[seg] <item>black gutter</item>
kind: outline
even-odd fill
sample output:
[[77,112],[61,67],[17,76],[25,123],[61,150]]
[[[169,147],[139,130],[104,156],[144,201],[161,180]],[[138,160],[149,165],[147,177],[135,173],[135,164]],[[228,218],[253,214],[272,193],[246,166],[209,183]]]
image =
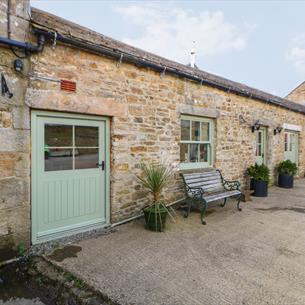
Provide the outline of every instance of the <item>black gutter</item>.
[[14,40],[0,36],[0,44],[6,45],[12,47],[14,47],[25,50],[27,52],[31,53],[35,53],[42,52],[44,47],[45,39],[44,35],[39,35],[37,41],[37,45],[34,45],[30,43],[26,42],[22,42],[15,40]]
[[275,100],[269,99],[254,93],[249,92],[245,90],[240,89],[209,80],[201,78],[197,76],[184,72],[177,69],[159,64],[154,63],[122,51],[119,51],[112,48],[108,48],[100,45],[93,44],[70,37],[63,36],[62,34],[55,32],[51,32],[44,29],[34,28],[32,32],[36,35],[42,35],[55,41],[59,41],[63,43],[68,44],[81,49],[92,52],[99,55],[103,55],[117,60],[126,62],[131,63],[136,65],[150,68],[161,73],[164,72],[168,72],[187,79],[206,85],[219,89],[226,92],[231,92],[237,95],[244,97],[251,98],[282,107],[286,109],[300,113],[305,114],[305,111],[294,109],[279,102]]

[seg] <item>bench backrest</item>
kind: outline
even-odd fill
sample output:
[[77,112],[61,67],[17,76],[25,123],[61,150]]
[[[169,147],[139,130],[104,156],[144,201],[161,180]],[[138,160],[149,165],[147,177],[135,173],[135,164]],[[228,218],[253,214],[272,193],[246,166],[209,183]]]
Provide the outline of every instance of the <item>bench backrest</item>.
[[198,172],[199,173],[182,174],[184,182],[188,187],[197,187],[201,188],[204,192],[210,193],[222,191],[224,190],[223,182],[222,181],[222,177],[219,171],[217,170],[210,170],[212,171]]

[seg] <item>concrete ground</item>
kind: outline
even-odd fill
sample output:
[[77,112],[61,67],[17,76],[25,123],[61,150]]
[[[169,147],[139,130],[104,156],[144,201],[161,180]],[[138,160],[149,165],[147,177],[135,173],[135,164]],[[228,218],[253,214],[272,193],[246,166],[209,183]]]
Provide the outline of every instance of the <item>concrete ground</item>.
[[74,273],[95,288],[121,304],[150,305],[154,304],[175,305],[220,305],[224,304],[263,305],[298,305],[305,304],[305,178],[295,182],[295,188],[289,190],[272,187],[268,198],[253,198],[253,201],[241,204],[243,211],[238,212],[234,201],[229,202],[225,208],[218,207],[210,208],[206,226],[201,225],[199,213],[193,212],[186,220],[178,213],[175,223],[170,225],[165,233],[155,233],[143,229],[143,219],[118,227],[118,232],[77,243],[81,250],[74,257],[66,258],[56,263]]

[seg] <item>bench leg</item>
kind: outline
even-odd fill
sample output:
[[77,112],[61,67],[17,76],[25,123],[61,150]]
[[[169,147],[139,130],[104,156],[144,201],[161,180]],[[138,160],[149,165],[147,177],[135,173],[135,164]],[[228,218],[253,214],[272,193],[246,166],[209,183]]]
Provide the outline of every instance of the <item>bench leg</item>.
[[204,225],[206,225],[206,221],[204,219],[205,214],[207,207],[207,203],[205,202],[203,202],[203,206],[201,212],[201,223]]
[[187,210],[185,214],[184,215],[185,219],[186,218],[189,216],[191,208],[192,202],[191,198],[190,200],[189,198],[187,201]]
[[226,203],[227,199],[228,198],[225,198],[223,203],[219,205],[222,207],[224,207]]
[[240,208],[240,203],[243,195],[240,195],[237,200],[237,207],[238,211],[242,211],[242,208]]

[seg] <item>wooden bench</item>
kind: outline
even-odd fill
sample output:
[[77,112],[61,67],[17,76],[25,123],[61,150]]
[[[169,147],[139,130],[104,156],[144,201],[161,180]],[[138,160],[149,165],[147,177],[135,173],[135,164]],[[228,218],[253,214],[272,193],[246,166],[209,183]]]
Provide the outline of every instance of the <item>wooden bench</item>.
[[233,197],[237,197],[237,210],[242,211],[239,205],[242,198],[243,194],[240,189],[240,183],[237,181],[228,181],[223,178],[219,170],[210,170],[212,171],[207,171],[195,173],[189,173],[181,174],[183,180],[188,203],[186,216],[184,217],[188,217],[190,212],[191,206],[194,204],[199,203],[201,207],[201,220],[202,224],[206,224],[204,218],[207,207],[211,203],[219,200],[223,200],[222,207],[224,207],[228,198]]

